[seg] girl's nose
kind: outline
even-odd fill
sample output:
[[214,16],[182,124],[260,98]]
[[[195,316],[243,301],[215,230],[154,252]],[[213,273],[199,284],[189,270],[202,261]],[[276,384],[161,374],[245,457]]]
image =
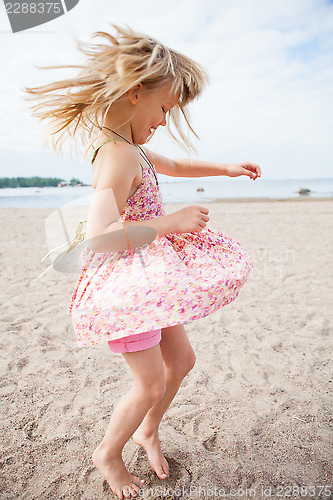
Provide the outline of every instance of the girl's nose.
[[163,121],[160,123],[160,125],[165,126],[166,126],[166,119],[164,115]]

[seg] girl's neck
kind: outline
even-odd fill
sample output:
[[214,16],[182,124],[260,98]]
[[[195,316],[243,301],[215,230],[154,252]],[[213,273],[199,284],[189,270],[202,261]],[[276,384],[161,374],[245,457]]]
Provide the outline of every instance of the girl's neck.
[[130,124],[128,124],[128,123],[121,127],[117,127],[114,123],[113,125],[110,121],[105,120],[101,132],[104,135],[110,138],[121,140],[125,142],[127,141],[131,144],[133,144],[133,140],[132,135]]

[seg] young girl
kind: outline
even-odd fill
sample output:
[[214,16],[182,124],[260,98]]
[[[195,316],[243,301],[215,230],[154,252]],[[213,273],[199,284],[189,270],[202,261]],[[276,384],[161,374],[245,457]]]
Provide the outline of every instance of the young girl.
[[[167,124],[167,119],[171,117],[188,151],[193,148],[179,126],[179,110],[191,129],[185,107],[199,96],[208,78],[203,67],[182,54],[145,35],[113,25],[117,32],[116,36],[101,32],[93,34],[106,37],[110,44],[91,46],[96,50],[86,51],[90,58],[78,77],[37,88],[25,89],[36,98],[57,96],[55,100],[47,101],[46,109],[36,116],[43,118],[54,117],[59,131],[75,126],[73,137],[80,126],[94,136],[98,144],[92,158],[92,184],[95,190],[89,210],[85,237],[87,245],[82,254],[82,271],[72,296],[68,311],[72,318],[79,346],[88,346],[107,341],[111,352],[121,353],[133,374],[133,387],[123,396],[114,410],[104,438],[92,455],[93,462],[107,480],[112,490],[119,498],[136,496],[144,481],[128,472],[122,459],[122,449],[132,435],[135,442],[146,450],[152,468],[161,480],[169,476],[168,463],[162,453],[158,434],[160,421],[177,392],[183,379],[195,365],[195,355],[183,326],[184,322],[203,317],[234,300],[245,282],[252,265],[246,250],[229,236],[207,229],[208,209],[197,205],[189,206],[166,216],[156,172],[176,177],[199,177],[216,175],[260,177],[260,166],[249,162],[231,165],[184,159],[172,160],[140,146],[147,143],[156,129]],[[61,96],[50,93],[65,88],[66,94]],[[43,103],[34,107],[42,110]]]

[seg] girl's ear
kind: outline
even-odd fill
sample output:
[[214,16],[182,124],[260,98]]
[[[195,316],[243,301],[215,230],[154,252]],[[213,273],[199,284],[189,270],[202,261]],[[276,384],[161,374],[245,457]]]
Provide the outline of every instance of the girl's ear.
[[141,89],[143,86],[141,82],[127,92],[130,102],[134,105],[137,103],[138,95],[139,94]]

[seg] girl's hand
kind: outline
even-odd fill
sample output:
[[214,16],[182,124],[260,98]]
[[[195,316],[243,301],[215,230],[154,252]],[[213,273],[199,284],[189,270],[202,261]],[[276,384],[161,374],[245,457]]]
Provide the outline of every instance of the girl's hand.
[[170,214],[171,224],[171,232],[180,233],[200,232],[206,225],[209,220],[208,213],[210,212],[207,208],[199,206],[189,206]]
[[249,162],[241,162],[243,163],[233,164],[229,165],[228,171],[227,175],[231,177],[235,177],[243,175],[248,175],[251,179],[255,180],[257,177],[261,177],[261,170],[259,166],[257,164]]

